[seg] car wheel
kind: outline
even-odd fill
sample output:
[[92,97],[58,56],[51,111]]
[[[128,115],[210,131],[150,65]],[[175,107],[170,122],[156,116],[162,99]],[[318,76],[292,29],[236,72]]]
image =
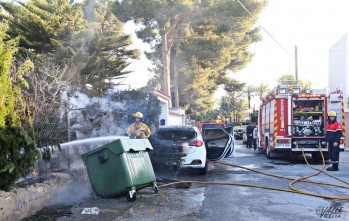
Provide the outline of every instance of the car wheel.
[[207,174],[208,166],[208,162],[206,159],[205,167],[203,168],[197,169],[199,170],[199,174],[202,175],[206,175]]

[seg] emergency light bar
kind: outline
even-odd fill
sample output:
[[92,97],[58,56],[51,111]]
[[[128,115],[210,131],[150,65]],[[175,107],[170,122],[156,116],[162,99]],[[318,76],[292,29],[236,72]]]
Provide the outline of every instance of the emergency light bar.
[[319,94],[312,95],[310,94],[301,94],[297,96],[300,98],[308,98],[321,97],[321,95]]

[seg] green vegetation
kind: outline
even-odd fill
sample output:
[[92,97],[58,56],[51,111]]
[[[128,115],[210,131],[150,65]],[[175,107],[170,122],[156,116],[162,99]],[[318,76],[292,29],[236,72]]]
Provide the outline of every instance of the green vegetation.
[[[278,82],[283,83],[287,85],[298,85],[298,84],[294,75],[292,74],[284,74],[286,75],[282,75],[278,80]],[[300,79],[299,84],[301,91],[301,93],[305,93],[307,90],[312,88],[312,82],[310,82],[301,80]]]
[[28,85],[24,78],[24,73],[28,71],[33,65],[29,62],[25,63],[15,71],[16,67],[13,63],[14,54],[18,51],[18,38],[5,41],[7,37],[6,32],[8,27],[6,23],[0,23],[0,108],[0,169],[0,189],[9,190],[14,183],[21,177],[30,173],[38,156],[38,151],[34,143],[23,128],[27,128],[31,126],[31,112],[27,109],[26,102],[21,91],[21,87]]
[[111,80],[123,78],[129,72],[123,71],[129,64],[128,59],[134,59],[138,58],[138,51],[126,49],[131,43],[131,37],[123,34],[123,25],[111,12],[111,4],[115,1],[107,0],[97,1],[93,0],[89,0],[83,3],[76,3],[72,4],[65,0],[32,0],[25,3],[16,4],[5,2],[0,2],[2,9],[2,13],[0,13],[0,19],[7,20],[9,23],[8,35],[12,38],[19,37],[19,44],[20,52],[17,57],[25,57],[29,56],[37,64],[36,67],[51,65],[57,65],[60,70],[64,75],[63,80],[68,80],[75,87],[86,92],[86,86],[91,85],[95,95],[103,95],[110,88]]

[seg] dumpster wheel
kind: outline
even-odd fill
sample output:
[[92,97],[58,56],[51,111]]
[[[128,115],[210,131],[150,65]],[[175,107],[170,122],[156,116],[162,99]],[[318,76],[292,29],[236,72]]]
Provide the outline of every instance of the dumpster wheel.
[[158,192],[158,188],[156,184],[154,184],[153,187],[154,193],[157,194],[158,194],[159,190]]
[[127,193],[129,194],[126,194],[126,198],[128,202],[134,202],[136,200],[136,196],[137,194],[135,190],[131,190]]

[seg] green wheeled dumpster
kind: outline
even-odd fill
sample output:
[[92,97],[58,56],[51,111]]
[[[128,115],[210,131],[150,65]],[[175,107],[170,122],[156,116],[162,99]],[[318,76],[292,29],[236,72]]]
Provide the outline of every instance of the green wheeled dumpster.
[[114,197],[126,194],[126,197],[129,202],[135,201],[136,197],[136,190],[144,188],[148,186],[152,186],[155,193],[158,193],[158,189],[156,183],[156,178],[148,152],[153,149],[151,145],[147,139],[137,139],[121,138],[85,153],[81,155],[84,163],[87,169],[88,175],[93,189],[98,196],[107,198]]

